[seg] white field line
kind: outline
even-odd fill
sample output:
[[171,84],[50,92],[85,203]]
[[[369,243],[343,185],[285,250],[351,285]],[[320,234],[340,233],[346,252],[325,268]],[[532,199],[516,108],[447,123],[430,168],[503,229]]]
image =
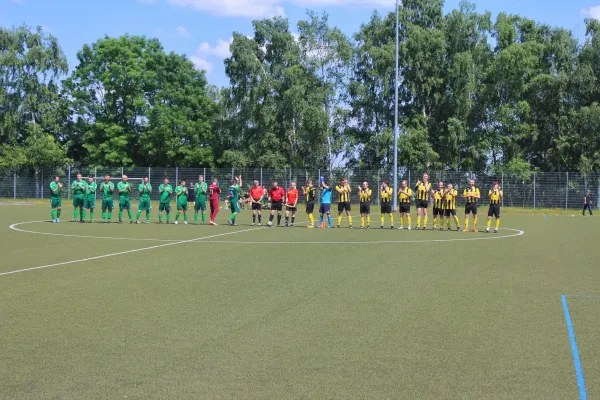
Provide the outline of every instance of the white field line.
[[159,248],[181,244],[199,241],[207,239],[240,233],[261,229],[266,229],[263,227],[257,227],[259,228],[254,228],[212,235],[188,240],[185,240],[136,249],[102,255],[98,256],[75,260],[52,264],[45,265],[34,267],[0,273],[0,276],[15,274],[30,271],[65,265],[94,260],[120,255],[128,254],[138,252]]

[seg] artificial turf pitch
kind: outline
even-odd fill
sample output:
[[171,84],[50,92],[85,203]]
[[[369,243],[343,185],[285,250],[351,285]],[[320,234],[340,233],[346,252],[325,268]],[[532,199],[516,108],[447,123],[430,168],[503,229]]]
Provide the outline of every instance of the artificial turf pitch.
[[[561,294],[600,295],[600,254],[597,249],[598,222],[592,217],[525,215],[505,214],[502,221],[500,237],[524,231],[524,235],[489,240],[494,234],[454,232],[328,229],[278,228],[249,227],[250,211],[243,211],[235,228],[224,225],[226,212],[219,213],[220,226],[84,224],[64,222],[72,217],[71,207],[65,205],[61,224],[38,222],[14,226],[18,229],[71,236],[34,234],[10,229],[11,224],[49,219],[49,206],[1,205],[0,210],[0,273],[43,266],[49,267],[0,276],[0,399],[191,399],[210,398],[527,399],[576,399],[581,397]],[[567,297],[588,398],[600,398],[600,297]],[[372,225],[379,226],[379,215],[374,215]],[[307,220],[300,211],[298,221]]]

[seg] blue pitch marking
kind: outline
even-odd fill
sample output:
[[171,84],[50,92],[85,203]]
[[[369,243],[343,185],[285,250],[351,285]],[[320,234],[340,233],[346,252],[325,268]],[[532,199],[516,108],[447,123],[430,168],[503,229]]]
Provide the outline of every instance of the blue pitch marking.
[[579,390],[580,400],[587,400],[587,392],[586,390],[583,372],[581,365],[579,353],[578,348],[576,342],[575,335],[568,307],[566,295],[562,295],[562,302],[565,319],[569,335],[572,352],[576,374]]

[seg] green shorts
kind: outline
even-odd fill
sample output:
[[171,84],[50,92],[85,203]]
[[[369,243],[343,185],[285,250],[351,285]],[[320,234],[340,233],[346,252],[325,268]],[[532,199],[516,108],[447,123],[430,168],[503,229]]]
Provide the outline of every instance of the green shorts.
[[200,211],[198,210],[205,211],[206,209],[206,201],[196,200],[194,208],[195,211]]
[[143,211],[150,211],[151,207],[151,204],[150,199],[140,199],[139,201],[138,210]]
[[177,206],[177,210],[181,210],[186,211],[188,210],[188,206],[187,202],[185,203],[178,203]]
[[51,198],[51,208],[54,209],[61,208],[62,204],[62,202],[61,198]]
[[240,213],[240,209],[239,202],[235,201],[235,202],[230,201],[230,209],[232,213]]
[[84,205],[84,198],[82,197],[74,197],[73,200],[73,207],[77,208],[78,207],[83,207]]
[[114,207],[114,200],[112,199],[103,199],[102,202],[102,210],[105,211],[108,209],[108,210],[112,211]]
[[94,209],[95,207],[95,199],[85,199],[84,202],[84,208],[89,209]]
[[120,199],[119,202],[119,209],[123,210],[126,209],[128,210],[131,209],[131,203],[129,199]]
[[163,202],[159,203],[159,212],[166,211],[166,212],[170,212],[171,211],[171,207],[170,203],[161,203]]

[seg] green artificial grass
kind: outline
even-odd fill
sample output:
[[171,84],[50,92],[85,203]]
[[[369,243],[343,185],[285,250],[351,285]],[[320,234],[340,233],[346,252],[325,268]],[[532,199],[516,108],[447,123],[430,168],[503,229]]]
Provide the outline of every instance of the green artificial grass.
[[[600,256],[595,249],[599,224],[595,217],[527,215],[505,212],[499,234],[453,232],[378,230],[379,215],[372,215],[372,229],[305,229],[306,214],[299,210],[295,229],[250,227],[251,211],[242,211],[236,228],[224,224],[228,213],[220,211],[217,227],[156,224],[156,203],[150,225],[70,223],[72,208],[66,203],[61,224],[38,222],[15,226],[38,234],[11,230],[9,224],[50,219],[46,204],[33,206],[0,206],[0,273],[96,257],[100,258],[0,276],[0,399],[28,399],[339,398],[577,399],[579,394],[561,299],[562,294],[600,295]],[[600,397],[599,341],[600,299],[568,297],[589,399]],[[486,210],[482,210],[478,227],[483,230]],[[361,225],[355,210],[354,227]],[[489,238],[519,234],[508,238]]]

